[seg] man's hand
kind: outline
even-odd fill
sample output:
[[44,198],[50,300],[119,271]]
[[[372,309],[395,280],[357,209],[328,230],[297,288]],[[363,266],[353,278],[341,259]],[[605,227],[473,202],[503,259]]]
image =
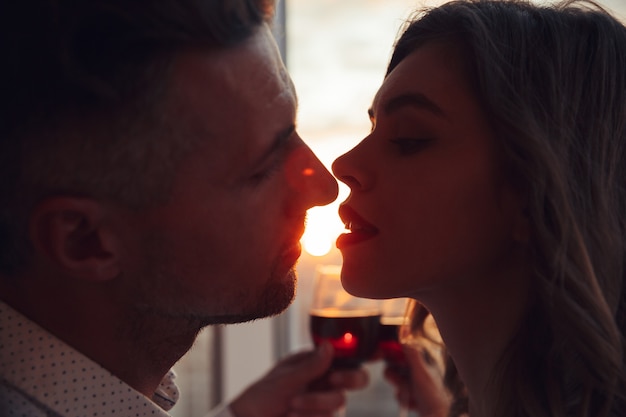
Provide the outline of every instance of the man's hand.
[[[330,344],[324,344],[313,351],[303,352],[291,355],[282,360],[262,378],[249,387],[230,404],[230,408],[236,417],[297,417],[301,416],[314,417],[320,417],[331,416],[345,404],[345,390],[362,389],[368,384],[368,374],[363,369],[351,370],[330,370],[333,352]],[[321,379],[325,380],[325,390],[311,388],[320,384],[313,384]]]

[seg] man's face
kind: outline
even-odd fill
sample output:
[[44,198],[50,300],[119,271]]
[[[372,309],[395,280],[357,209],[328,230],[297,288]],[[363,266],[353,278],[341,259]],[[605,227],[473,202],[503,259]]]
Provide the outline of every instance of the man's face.
[[179,168],[169,203],[139,214],[133,227],[141,234],[135,255],[130,255],[126,275],[132,274],[133,295],[137,304],[157,314],[195,318],[204,324],[238,322],[279,313],[287,307],[294,296],[295,282],[294,266],[300,254],[300,240],[304,227],[305,213],[308,208],[333,202],[337,194],[337,182],[295,132],[296,94],[268,29],[264,27],[251,38],[238,47],[209,52],[199,51],[185,53],[177,60],[168,98],[168,114],[176,121],[175,129],[198,139],[192,151]]

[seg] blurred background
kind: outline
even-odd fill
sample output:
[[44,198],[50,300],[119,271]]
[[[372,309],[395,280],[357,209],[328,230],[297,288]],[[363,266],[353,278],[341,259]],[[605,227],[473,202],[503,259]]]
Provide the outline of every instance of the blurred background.
[[[404,21],[418,8],[440,4],[446,0],[279,0],[279,9],[276,18],[275,35],[299,96],[298,132],[329,169],[334,159],[354,146],[368,133],[370,126],[367,110],[382,80],[395,38]],[[316,268],[320,265],[341,265],[341,256],[333,243],[344,228],[337,215],[338,204],[348,196],[348,188],[340,183],[340,193],[336,202],[327,207],[310,209],[306,233],[302,241],[304,250],[297,267],[299,279],[296,299],[289,309],[278,317],[237,325],[212,327],[204,330],[193,348],[175,367],[182,398],[172,411],[174,417],[201,417],[219,402],[227,402],[267,371],[273,363],[288,353],[311,347],[312,343],[308,331],[308,311],[311,300],[311,289]],[[382,363],[367,364],[372,384],[365,390],[349,394],[347,417],[397,416],[397,408],[391,387],[381,378]],[[611,10],[619,17],[626,21],[626,0],[600,0],[600,4]],[[536,4],[549,2],[536,0]]]

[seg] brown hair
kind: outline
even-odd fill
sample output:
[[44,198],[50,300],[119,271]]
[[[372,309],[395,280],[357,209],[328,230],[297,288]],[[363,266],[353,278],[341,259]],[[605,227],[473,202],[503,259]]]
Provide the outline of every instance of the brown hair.
[[592,2],[573,0],[550,6],[538,6],[526,1],[465,0],[451,2],[421,14],[410,22],[396,44],[387,73],[419,46],[431,41],[446,41],[458,46],[475,91],[504,147],[511,181],[528,195],[528,215],[532,228],[531,249],[534,255],[533,272],[534,304],[529,306],[524,323],[499,362],[499,368],[492,377],[492,385],[500,394],[490,410],[491,416],[576,417],[622,416],[626,410],[626,377],[624,332],[626,325],[626,27]]

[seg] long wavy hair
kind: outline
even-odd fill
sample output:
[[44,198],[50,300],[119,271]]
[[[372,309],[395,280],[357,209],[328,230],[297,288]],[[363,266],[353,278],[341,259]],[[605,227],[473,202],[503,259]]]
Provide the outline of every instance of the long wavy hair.
[[[549,6],[534,5],[527,1],[465,0],[452,2],[420,13],[408,22],[395,46],[387,74],[415,49],[428,42],[445,41],[458,47],[475,92],[503,146],[510,181],[527,195],[527,215],[532,228],[531,241],[534,301],[527,309],[523,323],[499,361],[490,383],[499,394],[490,411],[490,416],[575,417],[622,417],[626,415],[626,371],[625,360],[626,296],[626,27],[594,2],[572,0]],[[465,394],[450,362],[448,381],[457,398],[452,415],[468,412]],[[424,313],[417,310],[415,322],[423,320]]]

